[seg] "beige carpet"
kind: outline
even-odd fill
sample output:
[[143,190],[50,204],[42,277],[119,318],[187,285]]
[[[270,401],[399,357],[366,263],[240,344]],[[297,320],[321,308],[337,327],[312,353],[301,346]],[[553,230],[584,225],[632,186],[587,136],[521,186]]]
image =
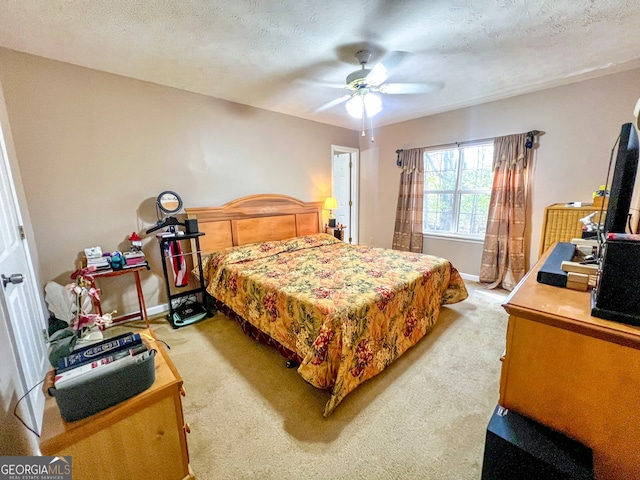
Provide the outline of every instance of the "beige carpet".
[[[475,479],[480,479],[486,427],[499,396],[500,357],[504,350],[507,315],[500,306],[508,292],[485,290],[472,282],[467,282],[471,297],[462,303],[444,307],[434,330],[382,374],[360,386],[343,401],[328,419],[321,416],[329,395],[307,384],[296,372],[285,368],[283,359],[277,352],[246,337],[235,322],[220,314],[196,324],[175,330],[163,319],[154,319],[152,329],[171,346],[169,353],[183,378],[187,394],[184,400],[185,419],[191,427],[188,441],[192,468],[199,480],[240,479]],[[135,326],[131,323],[112,329],[117,330]]]

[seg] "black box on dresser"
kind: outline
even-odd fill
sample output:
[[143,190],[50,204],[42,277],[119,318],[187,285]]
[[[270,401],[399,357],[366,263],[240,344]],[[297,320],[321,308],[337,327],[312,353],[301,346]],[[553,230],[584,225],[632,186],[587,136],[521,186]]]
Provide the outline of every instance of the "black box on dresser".
[[594,478],[592,450],[587,447],[541,424],[498,405],[495,409],[487,428],[481,480],[585,480]]

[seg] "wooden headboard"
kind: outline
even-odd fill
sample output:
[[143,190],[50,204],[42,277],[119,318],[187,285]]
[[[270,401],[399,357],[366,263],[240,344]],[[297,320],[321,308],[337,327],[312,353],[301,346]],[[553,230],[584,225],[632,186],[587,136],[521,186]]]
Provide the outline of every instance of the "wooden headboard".
[[322,213],[322,202],[304,202],[289,196],[273,194],[263,194],[243,197],[219,207],[185,208],[188,219],[197,219],[199,231],[206,234],[200,238],[200,247],[203,254],[211,253],[228,247],[248,244],[263,241],[273,241],[321,232],[323,220]]

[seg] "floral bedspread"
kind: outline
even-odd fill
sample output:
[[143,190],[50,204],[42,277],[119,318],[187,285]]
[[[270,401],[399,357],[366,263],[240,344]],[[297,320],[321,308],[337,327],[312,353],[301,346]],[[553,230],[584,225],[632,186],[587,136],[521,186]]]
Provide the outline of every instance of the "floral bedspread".
[[204,258],[203,269],[208,292],[250,323],[302,358],[298,371],[303,378],[316,387],[331,390],[331,396],[323,415],[328,416],[347,394],[363,382],[379,373],[424,336],[437,321],[441,305],[463,301],[468,295],[462,278],[448,260],[434,256],[347,244],[329,235],[322,233],[287,240],[261,243],[226,249]]

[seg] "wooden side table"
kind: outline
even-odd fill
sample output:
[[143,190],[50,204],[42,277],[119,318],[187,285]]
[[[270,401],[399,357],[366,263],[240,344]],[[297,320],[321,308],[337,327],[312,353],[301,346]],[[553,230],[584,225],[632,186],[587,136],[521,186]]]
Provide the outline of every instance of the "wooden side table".
[[[134,275],[135,283],[137,291],[139,310],[131,313],[118,316],[112,319],[114,324],[137,318],[144,320],[147,328],[149,328],[149,323],[139,274],[141,270],[150,270],[150,268],[146,262],[143,264],[122,269],[120,270],[109,270],[92,272],[90,275],[94,280],[122,275],[130,273]],[[103,313],[100,300],[94,297],[92,302],[100,315],[103,315]]]
[[183,381],[162,344],[156,341],[154,332],[148,329],[139,331],[148,347],[157,351],[155,358],[155,380],[151,387],[139,394],[96,414],[74,422],[66,422],[62,418],[54,397],[46,397],[40,446],[41,454],[49,456],[72,456],[73,479],[106,478],[120,480],[151,478],[155,480],[191,480],[196,479],[190,467],[186,435],[190,430],[189,425],[184,421],[181,397],[185,395]]
[[332,235],[336,238],[340,240],[344,241],[344,228],[326,226],[325,232],[328,234]]

